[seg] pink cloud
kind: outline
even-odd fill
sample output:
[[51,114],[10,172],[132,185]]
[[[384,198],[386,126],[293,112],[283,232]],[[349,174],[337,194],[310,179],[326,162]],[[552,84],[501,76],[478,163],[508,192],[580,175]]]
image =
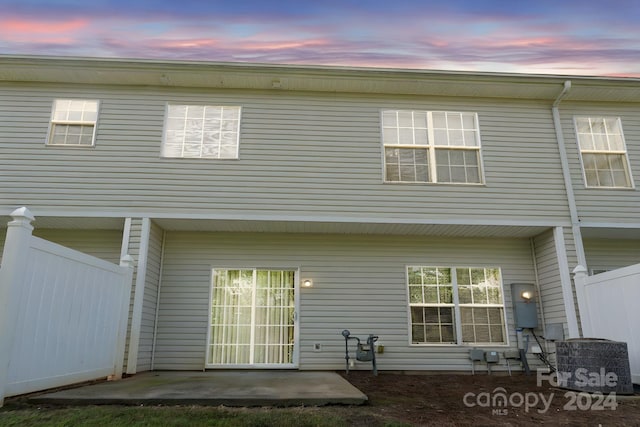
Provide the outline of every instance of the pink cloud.
[[252,50],[284,50],[316,47],[325,46],[329,44],[327,40],[322,40],[318,39],[318,40],[284,41],[285,40],[263,41],[249,40],[236,44],[237,48]]
[[7,41],[35,43],[69,44],[76,41],[73,35],[89,26],[89,19],[80,18],[64,21],[30,20],[18,19],[10,19],[0,19],[0,36]]
[[212,48],[218,46],[219,42],[215,40],[211,39],[186,39],[182,40],[171,40],[161,41],[156,43],[156,47],[168,49],[189,49]]
[[106,15],[56,19],[43,16],[34,19],[20,19],[0,18],[0,49],[6,52],[15,51],[50,54],[185,59],[302,64],[491,71],[532,72],[561,74],[620,75],[638,75],[638,49],[633,34],[612,34],[608,38],[584,34],[569,24],[533,23],[496,16],[458,17],[453,32],[450,23],[453,18],[437,14],[404,16],[401,22],[394,16],[367,16],[357,22],[366,21],[367,25],[349,25],[345,22],[288,21],[285,26],[281,20],[253,22],[248,16],[230,17],[223,21],[144,16],[137,19]]
[[12,33],[16,34],[27,33],[31,33],[52,34],[64,32],[72,32],[85,27],[89,24],[89,19],[78,18],[72,20],[60,22],[55,22],[40,20],[26,20],[8,19],[0,20],[0,27],[3,33]]

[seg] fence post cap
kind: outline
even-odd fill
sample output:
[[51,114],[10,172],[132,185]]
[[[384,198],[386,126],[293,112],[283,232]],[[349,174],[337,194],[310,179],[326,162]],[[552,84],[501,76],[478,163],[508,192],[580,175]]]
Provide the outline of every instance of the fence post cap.
[[10,215],[15,221],[19,220],[24,219],[28,220],[29,223],[35,220],[35,217],[27,207],[22,207],[15,209]]
[[135,262],[134,258],[130,255],[126,254],[120,260],[120,265],[122,266],[129,267],[133,267]]
[[586,275],[588,271],[585,267],[581,265],[577,265],[574,269],[573,272],[574,275]]

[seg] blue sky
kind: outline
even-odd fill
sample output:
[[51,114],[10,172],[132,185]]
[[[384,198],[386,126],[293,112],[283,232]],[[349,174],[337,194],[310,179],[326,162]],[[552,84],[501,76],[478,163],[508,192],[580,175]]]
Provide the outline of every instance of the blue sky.
[[640,77],[640,0],[573,0],[495,1],[465,0],[424,1],[336,0],[295,1],[137,0],[0,0],[0,54],[13,54],[172,59],[430,69]]

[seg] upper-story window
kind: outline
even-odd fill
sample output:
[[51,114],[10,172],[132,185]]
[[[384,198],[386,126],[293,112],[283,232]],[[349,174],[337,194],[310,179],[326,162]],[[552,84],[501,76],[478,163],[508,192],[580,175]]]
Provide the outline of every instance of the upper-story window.
[[479,131],[477,114],[470,112],[442,112],[399,110],[383,110],[382,115],[382,128],[384,151],[385,182],[421,182],[478,184],[483,182],[481,160]]
[[49,134],[47,141],[47,145],[54,145],[78,147],[90,147],[94,145],[96,124],[98,112],[98,101],[94,100],[60,99],[54,101]]
[[629,188],[633,186],[620,117],[575,117],[575,124],[582,161],[585,183],[587,187],[612,188]]
[[240,113],[242,109],[238,106],[173,105],[169,104],[167,110],[167,116],[161,153],[162,157],[195,158],[233,159],[238,158]]

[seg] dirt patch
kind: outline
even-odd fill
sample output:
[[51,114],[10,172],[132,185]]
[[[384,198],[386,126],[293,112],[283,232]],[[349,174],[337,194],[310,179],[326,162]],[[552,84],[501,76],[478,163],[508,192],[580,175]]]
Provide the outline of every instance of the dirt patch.
[[[551,387],[546,381],[538,387],[535,373],[529,376],[519,374],[511,376],[494,374],[490,376],[485,373],[474,375],[445,374],[417,375],[381,373],[376,377],[369,372],[353,371],[343,377],[366,394],[369,398],[369,404],[363,407],[349,409],[358,413],[348,417],[354,425],[384,425],[390,422],[398,422],[413,425],[465,425],[518,426],[525,425],[640,426],[640,397],[611,397],[592,395],[582,395],[563,389]],[[501,394],[505,396],[506,402],[500,399]]]
[[[369,397],[368,404],[359,406],[349,406],[236,408],[197,406],[167,406],[159,405],[132,407],[114,405],[94,406],[87,409],[73,406],[35,405],[29,402],[26,396],[7,399],[7,406],[0,411],[0,425],[4,425],[2,419],[2,411],[7,416],[20,416],[34,422],[8,425],[78,425],[75,421],[65,421],[70,415],[84,419],[82,425],[121,425],[124,419],[127,425],[209,425],[211,420],[227,419],[231,416],[243,416],[229,425],[293,425],[377,427],[430,426],[640,426],[640,396],[628,397],[619,396],[609,400],[593,395],[579,395],[574,392],[549,386],[546,382],[538,387],[535,373],[530,376],[519,374],[511,376],[496,373],[490,376],[485,373],[475,375],[463,374],[403,374],[381,372],[377,377],[368,371],[352,371],[348,375],[340,374]],[[106,424],[101,416],[117,420]]]

